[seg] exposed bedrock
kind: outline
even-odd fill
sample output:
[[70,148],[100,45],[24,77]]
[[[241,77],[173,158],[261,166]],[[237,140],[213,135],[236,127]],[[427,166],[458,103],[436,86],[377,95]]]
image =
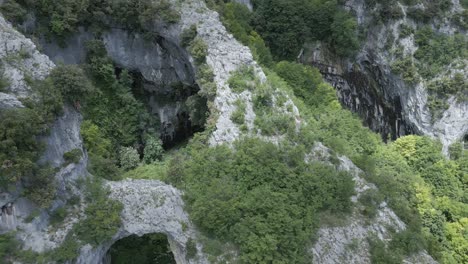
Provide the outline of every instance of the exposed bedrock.
[[[185,103],[188,97],[196,93],[199,89],[195,82],[194,68],[185,49],[179,45],[177,37],[159,35],[149,38],[137,33],[132,33],[123,29],[115,28],[103,34],[101,38],[111,59],[116,63],[118,70],[126,69],[135,77],[136,83],[134,91],[147,106],[149,110],[160,122],[160,131],[165,147],[169,147],[204,129],[203,127],[192,125],[189,116]],[[86,56],[85,45],[87,41],[95,39],[92,33],[87,32],[82,29],[78,33],[68,39],[64,48],[54,43],[43,42],[44,52],[55,62],[62,62],[68,64],[76,64],[83,63]],[[177,87],[185,86],[184,93],[179,93]]]
[[[344,6],[357,16],[358,23],[367,29],[367,37],[362,43],[361,48],[354,58],[345,60],[336,57],[325,47],[319,44],[306,47],[299,60],[304,63],[315,66],[321,71],[327,81],[336,88],[340,100],[343,105],[359,115],[368,127],[381,134],[384,140],[390,138],[394,139],[407,134],[415,134],[426,135],[440,140],[444,147],[444,152],[447,152],[448,146],[458,140],[462,140],[468,133],[468,101],[459,101],[453,96],[449,96],[447,102],[449,106],[440,118],[433,119],[428,106],[428,85],[431,80],[421,79],[413,84],[403,81],[401,77],[392,72],[391,67],[396,58],[390,51],[397,47],[402,47],[405,53],[412,54],[418,49],[412,36],[404,38],[400,37],[399,28],[401,24],[412,25],[413,21],[405,15],[402,19],[391,20],[382,24],[373,24],[372,12],[365,8],[365,0],[348,0]],[[453,70],[448,66],[434,78],[436,79],[444,77],[453,78],[454,72],[460,73],[468,78],[468,68]],[[432,25],[443,34],[452,34],[458,30],[456,26],[446,21],[441,28]],[[453,9],[449,12],[459,12],[461,7],[457,1],[453,0]],[[467,58],[462,58],[465,62]]]
[[[142,236],[148,234],[161,233],[166,235],[177,264],[196,263],[208,263],[205,257],[199,253],[198,255],[191,259],[186,259],[187,241],[191,238],[195,239],[196,234],[186,212],[184,210],[184,205],[180,191],[171,186],[158,181],[148,180],[125,180],[120,182],[108,182],[107,185],[111,191],[110,198],[120,201],[124,206],[121,216],[123,226],[119,231],[111,240],[106,243],[94,248],[86,246],[81,249],[80,255],[76,262],[77,264],[104,263],[108,260],[108,251],[113,244],[119,240],[132,235]],[[197,245],[199,249],[202,247]]]

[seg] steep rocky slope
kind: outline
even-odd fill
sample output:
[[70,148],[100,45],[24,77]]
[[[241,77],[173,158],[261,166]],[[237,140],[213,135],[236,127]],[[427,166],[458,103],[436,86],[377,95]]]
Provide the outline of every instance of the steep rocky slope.
[[[139,72],[147,83],[147,90],[170,91],[170,83],[177,81],[194,86],[196,81],[194,73],[197,67],[189,53],[179,44],[182,32],[193,24],[197,25],[198,36],[207,44],[207,64],[212,68],[217,89],[213,107],[214,129],[209,140],[211,145],[231,143],[245,135],[262,135],[254,125],[255,114],[252,99],[252,92],[248,90],[236,94],[227,84],[231,74],[242,66],[251,66],[257,79],[262,83],[266,82],[266,76],[254,60],[250,50],[238,42],[226,30],[220,21],[217,13],[207,9],[203,1],[193,0],[180,3],[181,20],[173,26],[155,22],[153,33],[159,36],[159,42],[147,46],[141,35],[129,33],[126,29],[113,29],[103,34],[103,41],[109,55],[119,67]],[[28,224],[25,220],[37,207],[16,193],[2,192],[1,205],[6,205],[0,227],[5,230],[18,229],[17,236],[24,244],[24,248],[40,253],[61,245],[72,225],[85,217],[83,205],[76,208],[76,213],[67,217],[58,230],[49,225],[49,214],[73,195],[83,195],[74,183],[77,179],[90,177],[86,169],[87,157],[79,132],[81,116],[73,107],[67,107],[64,113],[53,125],[49,136],[43,139],[48,146],[39,162],[48,162],[61,170],[54,176],[57,183],[57,195],[52,207],[44,210]],[[198,253],[194,259],[186,260],[188,238],[197,239],[197,231],[191,223],[185,210],[181,192],[173,187],[158,181],[136,180],[125,180],[118,182],[105,182],[110,189],[110,198],[121,202],[124,206],[121,214],[122,226],[112,239],[94,248],[89,245],[82,246],[76,263],[105,263],[107,251],[114,242],[127,236],[154,233],[163,233],[167,235],[172,250],[178,263],[208,263],[207,258],[201,253],[202,244],[197,244]],[[362,215],[355,211],[347,220],[345,225],[338,227],[325,227],[319,230],[317,243],[310,250],[314,256],[314,263],[369,263],[369,247],[365,239],[372,233],[376,233],[380,239],[389,239],[389,226],[402,231],[406,226],[384,203],[379,206],[378,216],[370,223],[366,223]],[[0,107],[22,107],[18,98],[31,96],[24,78],[25,72],[31,71],[34,79],[43,79],[54,65],[47,57],[39,53],[32,42],[13,29],[11,25],[0,18],[0,30],[2,44],[0,50],[1,61],[6,61],[10,50],[20,52],[25,45],[33,58],[21,59],[16,64],[27,68],[14,67],[7,63],[6,76],[12,76],[10,92],[0,94]],[[415,95],[402,94],[404,83],[393,76],[391,80],[400,85],[396,92],[403,102],[402,110],[406,119],[417,127],[419,132],[441,137],[446,146],[467,132],[466,104],[454,104],[434,127],[426,122],[428,110],[415,100],[425,100],[423,90]],[[54,62],[79,63],[85,59],[83,43],[94,36],[83,30],[70,38],[65,49],[53,44],[43,43],[44,51]],[[352,172],[357,194],[353,199],[355,203],[362,191],[375,187],[358,176],[362,173],[347,157],[339,157],[340,169]],[[174,123],[179,110],[177,103],[171,102],[164,105],[153,104],[154,111],[158,112],[162,123]],[[231,119],[237,99],[245,102],[247,131],[243,131]],[[85,154],[79,163],[64,166],[63,153],[78,148]],[[289,112],[279,108],[274,111],[285,112],[293,118],[298,129],[302,121],[299,111],[292,101],[287,97],[287,103],[292,108]],[[310,156],[310,160],[328,160],[328,149],[318,144]],[[383,111],[376,103],[371,112],[378,124],[386,127],[395,120],[382,121]],[[407,263],[435,263],[424,251]],[[368,44],[361,53],[362,63],[376,60],[365,57],[374,44]],[[358,241],[357,250],[363,254],[354,254],[348,248],[354,241]],[[261,137],[279,143],[282,137]],[[395,131],[406,130],[397,123]],[[350,3],[354,7],[359,7],[363,2]],[[407,110],[421,106],[420,112]],[[353,87],[347,79],[344,86]],[[168,131],[168,135],[173,135],[175,131]]]
[[[460,58],[449,65],[445,65],[437,75],[432,77],[418,77],[413,81],[407,81],[400,75],[392,71],[392,65],[398,61],[398,55],[394,52],[403,51],[405,57],[413,57],[418,48],[415,38],[415,32],[406,36],[402,30],[403,27],[415,28],[422,23],[409,16],[410,8],[401,3],[394,7],[401,13],[400,17],[389,19],[383,22],[376,22],[376,9],[370,8],[364,0],[346,1],[345,7],[356,15],[358,23],[365,31],[366,36],[354,60],[341,60],[335,57],[325,48],[319,45],[307,48],[302,61],[317,66],[332,85],[337,89],[341,102],[354,112],[357,112],[370,128],[380,133],[385,138],[389,137],[393,139],[408,134],[421,134],[440,139],[446,152],[449,145],[463,138],[468,132],[468,104],[465,99],[461,101],[452,96],[447,99],[448,107],[440,116],[432,116],[429,106],[429,85],[436,80],[440,80],[445,77],[452,78],[458,72],[466,80],[468,74],[466,57]],[[465,30],[447,18],[464,11],[458,0],[453,0],[450,8],[442,19],[435,19],[428,25],[437,32],[450,36],[458,32],[465,35]],[[415,8],[426,11],[427,5],[421,4]],[[454,65],[461,64],[460,68]]]

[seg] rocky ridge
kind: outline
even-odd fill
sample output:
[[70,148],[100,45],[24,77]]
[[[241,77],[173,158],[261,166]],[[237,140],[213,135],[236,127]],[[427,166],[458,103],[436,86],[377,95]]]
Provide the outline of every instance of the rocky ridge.
[[[361,48],[354,60],[341,60],[336,58],[322,46],[316,46],[309,49],[310,53],[306,56],[304,62],[313,64],[319,68],[327,80],[337,89],[340,101],[354,112],[358,112],[370,128],[379,133],[385,138],[389,137],[394,138],[409,134],[421,134],[440,139],[446,152],[450,144],[462,139],[468,132],[468,102],[459,102],[453,96],[448,99],[449,108],[445,111],[440,119],[434,120],[428,107],[428,85],[430,80],[421,79],[415,84],[406,83],[400,76],[394,74],[391,69],[391,65],[396,59],[391,50],[401,46],[406,55],[412,56],[417,49],[413,33],[406,37],[400,38],[399,26],[404,23],[411,26],[415,26],[415,22],[406,15],[407,7],[400,3],[403,14],[403,18],[390,20],[382,24],[372,24],[372,12],[366,9],[365,0],[348,0],[344,6],[357,16],[358,24],[367,29],[367,37],[363,43]],[[462,73],[466,80],[468,76],[468,62],[466,58],[462,58],[461,63],[466,66],[456,70],[449,66],[432,79],[436,80],[445,77],[453,78],[455,72]],[[451,22],[446,19],[438,22],[440,26],[431,25],[433,29],[445,34],[451,35],[459,29]],[[463,10],[458,0],[452,0],[452,8],[449,12],[453,14]],[[393,40],[390,47],[386,47],[389,39]]]
[[[318,231],[317,240],[310,251],[313,256],[313,263],[354,263],[358,264],[371,263],[368,238],[375,235],[380,239],[386,241],[391,239],[390,229],[392,229],[398,232],[405,230],[406,226],[393,211],[389,208],[385,202],[381,203],[375,216],[371,219],[361,214],[359,210],[360,206],[358,202],[359,197],[366,191],[370,189],[378,190],[375,185],[368,182],[362,178],[364,172],[356,166],[346,156],[338,156],[339,164],[337,169],[349,172],[355,183],[355,194],[352,198],[352,202],[356,204],[351,215],[344,218],[344,223],[340,223],[336,225],[321,227]],[[306,160],[317,160],[328,163],[331,155],[330,150],[320,143],[316,143],[311,153]],[[404,263],[417,263],[432,264],[437,263],[424,251],[416,254],[406,259]]]

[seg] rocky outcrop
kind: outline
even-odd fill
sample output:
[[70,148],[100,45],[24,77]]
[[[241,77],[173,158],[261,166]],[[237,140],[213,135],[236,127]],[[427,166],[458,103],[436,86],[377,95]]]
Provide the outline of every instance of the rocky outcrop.
[[[428,99],[427,87],[430,80],[421,80],[414,84],[407,83],[399,76],[394,74],[390,67],[395,59],[390,51],[398,46],[403,47],[404,52],[411,55],[417,50],[413,35],[403,38],[399,38],[399,26],[403,23],[410,25],[415,24],[406,14],[407,7],[400,5],[403,11],[403,18],[394,20],[390,20],[381,25],[372,23],[373,16],[372,11],[367,8],[364,0],[350,0],[344,5],[356,15],[359,25],[367,29],[367,37],[355,58],[351,60],[340,60],[334,57],[324,47],[316,46],[311,47],[302,58],[303,62],[317,66],[322,72],[327,80],[337,89],[340,100],[344,105],[361,116],[369,127],[383,136],[384,140],[414,133],[425,135],[440,139],[446,152],[449,145],[463,138],[468,132],[468,102],[459,102],[453,97],[448,99],[449,108],[445,111],[440,119],[434,120],[427,105]],[[433,28],[445,34],[453,34],[457,29],[449,20],[438,21],[439,25]],[[452,78],[454,73],[447,64],[448,69],[434,78],[436,79],[446,76]],[[458,0],[453,0],[451,13],[458,12],[462,9]],[[468,77],[468,69],[465,67],[457,71]],[[468,61],[464,58],[465,66]]]
[[[322,227],[318,230],[317,240],[310,251],[313,256],[313,263],[319,264],[344,263],[353,263],[360,264],[371,263],[370,256],[369,244],[367,239],[373,236],[385,241],[391,239],[391,230],[398,232],[403,230],[407,227],[392,210],[383,201],[379,207],[376,216],[370,219],[360,213],[358,199],[364,192],[370,189],[377,189],[375,185],[368,182],[360,176],[365,173],[357,167],[347,157],[339,156],[338,158],[339,162],[338,169],[349,172],[355,183],[355,190],[356,194],[351,198],[355,205],[352,213],[341,223],[336,226]],[[309,160],[317,160],[328,163],[330,156],[329,149],[318,143],[314,147],[311,153],[307,158]],[[404,261],[407,263],[427,263],[433,264],[437,263],[425,252],[421,252]]]
[[[93,248],[86,246],[82,248],[80,256],[77,260],[77,264],[99,263],[106,258],[107,252],[111,245],[117,241],[130,235],[135,235],[142,236],[146,234],[161,233],[167,235],[171,249],[178,264],[195,263],[208,263],[205,257],[200,253],[192,259],[186,259],[187,245],[187,241],[191,238],[196,242],[196,233],[184,209],[184,205],[181,192],[173,187],[158,181],[146,180],[126,180],[119,182],[109,182],[106,184],[111,190],[110,198],[119,201],[123,204],[124,208],[121,214],[122,220],[122,227],[112,240],[103,245]],[[201,249],[200,245],[196,246]]]
[[18,99],[24,98],[30,95],[31,91],[30,83],[37,79],[42,79],[48,75],[49,71],[54,65],[46,56],[38,52],[34,43],[13,28],[4,18],[0,16],[0,73],[8,84],[4,91],[0,92],[0,109],[4,108],[21,107],[22,105]]
[[[38,52],[34,43],[15,30],[13,27],[0,16],[0,69],[2,73],[2,77],[6,80],[8,84],[4,91],[0,93],[0,111],[6,108],[24,107],[20,100],[31,95],[31,83],[46,77],[49,71],[54,65],[46,56]],[[33,206],[25,199],[20,197],[22,188],[20,184],[15,184],[9,191],[0,189],[0,206],[2,209],[0,225],[0,232],[11,230],[15,230],[19,224],[18,218],[29,212]]]
[[[80,134],[81,115],[73,107],[65,107],[63,113],[51,126],[49,134],[40,139],[44,142],[46,148],[39,161],[40,164],[49,164],[59,170],[56,174],[50,176],[55,178],[56,188],[55,198],[50,208],[45,209],[39,208],[21,195],[21,187],[19,183],[15,191],[0,190],[0,202],[1,210],[0,233],[16,229],[16,236],[22,244],[24,249],[39,253],[59,247],[75,223],[86,217],[84,213],[85,204],[75,205],[65,219],[57,226],[50,226],[50,212],[65,205],[66,201],[73,196],[84,196],[76,184],[76,180],[90,176],[86,168],[88,163],[87,156]],[[113,240],[96,248],[91,248],[88,244],[82,247],[76,263],[102,263],[106,258],[107,250],[117,240],[133,234],[138,235],[149,233],[162,233],[167,234],[170,244],[178,263],[206,263],[205,259],[200,253],[193,260],[185,260],[187,238],[193,238],[196,242],[195,231],[184,211],[180,192],[174,188],[157,181],[133,181],[129,180],[121,182],[109,182],[111,197],[123,203],[124,207],[122,218],[123,228],[115,235]],[[19,33],[0,16],[0,57],[7,76],[11,85],[7,89],[7,93],[0,94],[1,102],[9,107],[22,107],[17,98],[35,97],[28,84],[27,78],[34,80],[44,78],[55,65],[47,57],[39,53],[32,42]],[[77,164],[64,164],[63,154],[74,149],[79,149],[82,153],[82,157]],[[70,62],[77,58],[72,56],[65,59]],[[79,57],[80,53],[74,54]]]

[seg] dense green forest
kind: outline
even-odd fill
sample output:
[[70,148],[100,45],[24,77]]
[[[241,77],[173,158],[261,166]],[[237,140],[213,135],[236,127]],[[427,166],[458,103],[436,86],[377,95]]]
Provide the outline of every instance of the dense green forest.
[[[241,263],[310,263],[307,250],[314,241],[318,228],[325,223],[336,226],[354,210],[350,198],[354,193],[354,184],[349,174],[337,169],[339,155],[347,156],[364,171],[362,177],[378,186],[379,191],[365,193],[359,201],[363,214],[371,220],[375,215],[379,204],[385,201],[407,225],[407,230],[393,235],[387,246],[377,239],[369,238],[373,263],[401,263],[404,257],[424,249],[441,263],[468,263],[466,229],[468,225],[468,154],[460,142],[451,146],[449,158],[443,156],[441,143],[427,137],[413,135],[400,138],[394,142],[384,143],[378,135],[363,126],[359,118],[340,106],[334,89],[324,81],[317,69],[293,62],[305,41],[324,41],[339,56],[352,56],[360,46],[356,19],[342,7],[343,1],[309,0],[254,0],[254,12],[237,3],[207,0],[208,5],[219,12],[226,28],[241,42],[249,47],[267,75],[267,82],[260,84],[251,68],[241,68],[230,77],[229,84],[233,92],[252,91],[256,117],[255,126],[266,136],[284,135],[284,140],[276,145],[257,138],[239,138],[232,147],[224,146],[208,147],[214,113],[207,119],[192,112],[191,118],[207,123],[205,131],[195,135],[187,145],[165,152],[158,134],[159,126],[132,90],[136,84],[135,78],[125,70],[117,72],[100,39],[88,42],[86,62],[82,65],[58,65],[47,79],[31,85],[39,100],[24,100],[25,108],[0,111],[0,163],[5,165],[0,168],[2,186],[21,180],[26,188],[25,195],[46,209],[54,198],[53,168],[47,165],[38,166],[36,162],[44,148],[36,138],[46,134],[53,121],[61,115],[65,106],[80,104],[84,120],[80,130],[89,156],[89,170],[98,180],[81,183],[86,192],[88,219],[75,225],[62,246],[55,250],[39,255],[28,252],[14,253],[20,246],[14,243],[13,234],[0,237],[0,257],[15,255],[25,262],[74,259],[77,255],[78,241],[96,245],[109,239],[121,224],[118,215],[123,205],[108,199],[98,179],[117,180],[128,178],[158,179],[174,185],[185,192],[184,196],[191,219],[202,232],[202,239],[206,253],[213,258],[225,254],[232,248],[238,250]],[[0,7],[8,19],[21,24],[28,9],[36,10],[42,32],[52,39],[64,40],[80,26],[86,26],[97,32],[106,30],[112,22],[146,33],[145,26],[152,14],[157,14],[167,23],[175,23],[180,15],[163,0],[151,5],[151,1],[45,1],[8,0]],[[183,33],[182,41],[194,58],[197,65],[197,81],[202,87],[192,105],[202,100],[212,102],[216,93],[213,81],[213,73],[205,61],[207,48],[193,27]],[[439,59],[440,49],[450,46],[455,57],[460,55],[456,39],[448,43],[422,27],[416,35],[422,50],[418,53],[421,73],[430,75],[446,60],[453,59],[450,54]],[[328,164],[304,161],[316,142],[321,142],[333,151]],[[285,106],[285,98],[291,98],[300,111],[303,121],[299,131],[289,116],[276,110]],[[384,20],[399,17],[389,1],[369,1],[368,6],[383,3],[379,10]],[[131,240],[115,246],[113,253],[128,259],[136,249],[125,246],[137,242]],[[245,131],[244,104],[239,101],[232,120]],[[80,150],[64,154],[68,163],[78,162],[82,154]],[[444,10],[446,1],[433,1],[433,10]],[[144,238],[160,247],[160,236]],[[115,21],[99,20],[106,16]],[[58,221],[64,217],[57,214]]]

